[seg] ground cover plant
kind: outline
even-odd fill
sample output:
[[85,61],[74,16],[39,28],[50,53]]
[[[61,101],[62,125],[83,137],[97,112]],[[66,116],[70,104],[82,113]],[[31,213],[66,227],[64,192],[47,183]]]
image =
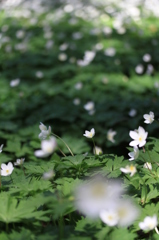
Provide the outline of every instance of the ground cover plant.
[[158,202],[159,154],[159,146],[158,134],[159,120],[158,108],[159,84],[158,15],[157,8],[149,5],[148,1],[139,1],[131,3],[127,1],[92,1],[85,3],[77,1],[73,4],[69,1],[47,2],[35,1],[31,4],[27,1],[19,1],[22,5],[15,5],[8,0],[1,3],[0,22],[1,51],[0,58],[0,160],[1,167],[0,182],[0,196],[1,200],[0,215],[0,239],[36,239],[108,239],[112,240],[125,239],[159,239],[158,230],[159,206]]

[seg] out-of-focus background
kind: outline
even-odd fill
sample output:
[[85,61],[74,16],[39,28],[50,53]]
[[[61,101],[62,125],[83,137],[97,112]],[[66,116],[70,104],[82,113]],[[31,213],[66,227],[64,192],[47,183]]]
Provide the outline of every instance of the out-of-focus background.
[[[102,148],[104,153],[128,154],[126,148],[130,142],[129,131],[142,126],[149,132],[149,136],[158,136],[158,122],[151,125],[144,124],[143,114],[153,111],[158,121],[159,115],[159,20],[159,2],[154,0],[117,0],[71,0],[40,0],[1,0],[0,5],[0,126],[0,143],[5,143],[5,151],[10,153],[10,158],[14,155],[18,157],[27,156],[34,159],[32,155],[34,149],[39,148],[38,129],[39,122],[52,127],[52,131],[62,137],[76,154],[92,151],[92,144],[82,136],[85,131],[94,127],[96,132],[95,139],[96,145]],[[116,132],[114,143],[107,139],[107,132],[111,129]],[[61,145],[61,149],[67,153],[65,146]],[[5,155],[4,161],[8,161],[9,157]]]

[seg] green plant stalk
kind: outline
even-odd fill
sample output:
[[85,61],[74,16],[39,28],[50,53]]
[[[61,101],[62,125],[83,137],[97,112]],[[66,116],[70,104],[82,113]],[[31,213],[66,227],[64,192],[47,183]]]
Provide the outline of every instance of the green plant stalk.
[[94,141],[92,137],[93,146],[94,144],[95,155],[97,155],[96,150],[95,142]]
[[65,141],[57,135],[53,133],[51,134],[56,137],[62,141],[65,145],[71,154],[73,157],[74,155],[69,147]]

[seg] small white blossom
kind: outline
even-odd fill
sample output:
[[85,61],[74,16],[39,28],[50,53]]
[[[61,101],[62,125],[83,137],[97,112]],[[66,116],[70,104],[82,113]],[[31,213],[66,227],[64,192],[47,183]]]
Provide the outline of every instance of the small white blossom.
[[128,166],[130,165],[128,165],[124,168],[120,168],[121,171],[127,174],[128,173],[130,173],[131,178],[137,171],[135,166],[133,165]]
[[93,153],[99,155],[103,153],[102,149],[100,147],[96,146],[95,147],[93,150]]
[[4,145],[2,144],[0,147],[0,154],[2,151],[2,149]]
[[94,111],[94,102],[92,101],[87,102],[84,106],[84,109],[88,111],[88,112],[93,111]]
[[145,217],[144,221],[139,223],[139,225],[140,229],[144,230],[149,231],[157,227],[158,221],[157,220],[157,216],[155,215],[152,217],[149,216]]
[[152,164],[148,162],[147,162],[145,163],[144,163],[143,167],[148,169],[152,170]]
[[139,155],[139,151],[138,147],[135,146],[134,149],[134,151],[129,153],[128,154],[130,158],[129,157],[129,161],[131,161],[137,159]]
[[136,109],[131,109],[128,114],[129,114],[130,117],[135,117],[137,113]]
[[114,137],[117,133],[117,132],[112,130],[111,128],[109,131],[108,129],[107,135],[107,139],[113,143],[115,142]]
[[117,212],[111,209],[105,210],[104,209],[100,211],[99,215],[102,221],[109,226],[114,226],[118,224],[119,218]]
[[149,114],[144,114],[143,116],[145,120],[144,123],[149,124],[151,124],[154,120],[154,113],[150,111]]
[[49,171],[44,173],[43,175],[43,179],[47,180],[53,178],[54,176],[55,175],[53,170],[51,170]]
[[74,106],[75,105],[79,105],[81,101],[79,98],[75,98],[73,101]]
[[1,165],[1,176],[8,176],[12,174],[10,173],[12,173],[14,168],[12,163],[10,162],[9,161],[8,165],[3,163]]
[[75,204],[77,209],[84,214],[90,217],[94,218],[99,217],[99,213],[104,209],[110,209],[112,205],[112,201],[118,199],[123,190],[120,183],[115,181],[109,181],[103,178],[98,176],[90,181],[82,184],[78,186],[75,190]]
[[85,134],[82,135],[88,138],[93,138],[94,134],[95,136],[95,131],[93,127],[91,130],[92,131],[87,131],[86,129]]
[[145,55],[144,53],[143,60],[144,62],[148,62],[151,61],[151,55],[147,53]]
[[61,53],[58,55],[58,59],[61,61],[66,61],[67,59],[67,55],[65,53]]
[[14,161],[14,165],[16,166],[21,165],[24,163],[25,159],[26,158],[20,158],[22,159],[17,159],[15,163]]
[[16,79],[14,80],[13,80],[10,82],[10,86],[13,87],[18,86],[20,82],[20,79]]
[[42,140],[46,139],[51,133],[51,129],[50,125],[47,131],[47,127],[42,123],[40,123],[39,127],[41,131],[40,135],[39,133],[39,138]]
[[144,66],[141,64],[137,65],[135,68],[135,72],[138,74],[142,74],[144,70]]
[[82,89],[83,85],[82,82],[77,82],[74,87],[77,91],[78,90]]
[[145,145],[146,143],[146,139],[148,134],[149,133],[145,131],[143,127],[139,126],[138,130],[132,131],[129,132],[130,137],[134,140],[132,141],[131,141],[129,145],[134,147],[138,145],[140,146],[138,147],[141,147]]
[[115,56],[116,52],[115,48],[111,47],[109,48],[107,48],[104,52],[105,55],[111,57]]
[[56,138],[54,137],[50,137],[50,139],[48,140],[43,140],[41,143],[41,150],[36,150],[34,153],[36,157],[46,157],[53,153],[53,152],[55,149],[57,144],[56,142]]
[[43,78],[44,75],[43,72],[39,71],[38,70],[35,74],[37,78]]

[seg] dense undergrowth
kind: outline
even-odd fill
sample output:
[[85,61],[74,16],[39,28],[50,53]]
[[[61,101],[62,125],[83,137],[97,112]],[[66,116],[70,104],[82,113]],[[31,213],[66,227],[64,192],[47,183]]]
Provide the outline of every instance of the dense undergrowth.
[[[23,164],[16,166],[10,176],[1,176],[0,193],[1,204],[0,215],[0,240],[25,239],[47,239],[80,239],[84,240],[95,239],[107,239],[111,240],[126,239],[159,239],[155,230],[142,231],[139,225],[146,216],[159,215],[158,193],[159,163],[158,131],[159,75],[159,47],[158,18],[151,14],[144,15],[140,6],[141,16],[136,20],[127,17],[117,27],[115,15],[110,13],[109,9],[97,9],[100,13],[97,17],[93,17],[92,8],[90,16],[81,13],[85,8],[71,10],[68,4],[60,8],[41,11],[24,10],[18,9],[3,10],[0,14],[0,29],[1,43],[0,66],[0,143],[4,144],[0,158],[0,163],[16,162],[16,159],[26,158]],[[101,177],[100,184],[104,182],[109,185],[116,179],[116,183],[122,186],[122,194],[118,200],[125,199],[139,213],[130,225],[117,223],[112,226],[106,224],[98,217],[92,218],[78,207],[76,189],[81,188],[88,182],[95,181],[95,176]],[[130,164],[128,154],[133,149],[128,147],[130,140],[129,131],[142,126],[148,133],[148,140],[144,148],[140,152],[133,165],[137,170],[132,176],[122,173],[121,169]],[[55,146],[46,157],[37,157],[35,151],[40,148],[39,131],[39,121],[51,127],[53,133],[58,135]],[[95,128],[94,144],[102,149],[102,155],[95,154],[93,142],[83,136],[85,130]],[[143,115],[150,112],[154,112],[156,121],[148,125],[144,123]],[[113,140],[107,136],[110,129],[116,132]],[[151,167],[142,168],[146,162],[151,163]],[[118,13],[118,8],[113,5],[114,11]]]

